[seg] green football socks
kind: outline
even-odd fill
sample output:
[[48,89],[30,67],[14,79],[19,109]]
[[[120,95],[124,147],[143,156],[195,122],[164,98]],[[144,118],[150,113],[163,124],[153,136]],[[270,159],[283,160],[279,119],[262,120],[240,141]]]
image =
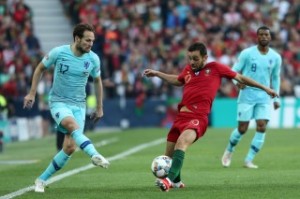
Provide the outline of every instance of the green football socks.
[[172,160],[172,164],[169,172],[168,177],[172,182],[174,182],[178,180],[177,178],[179,177],[179,181],[178,182],[180,181],[180,172],[183,164],[185,153],[184,151],[177,149],[176,151],[175,149]]

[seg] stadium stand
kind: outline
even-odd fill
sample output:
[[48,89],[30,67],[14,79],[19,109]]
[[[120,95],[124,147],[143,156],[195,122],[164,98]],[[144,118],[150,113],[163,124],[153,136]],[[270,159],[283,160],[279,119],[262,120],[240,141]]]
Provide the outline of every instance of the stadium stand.
[[[263,24],[269,26],[273,33],[272,47],[276,48],[281,54],[283,58],[283,63],[281,77],[281,96],[293,96],[300,97],[300,0],[271,0],[251,1],[235,0],[230,2],[219,0],[176,0],[172,1],[144,0],[61,0],[65,14],[70,20],[71,25],[81,22],[88,22],[95,26],[97,38],[92,49],[102,58],[102,66],[107,78],[111,80],[115,86],[106,87],[105,99],[125,98],[134,99],[137,107],[142,106],[146,99],[157,99],[171,101],[181,96],[181,89],[171,87],[156,78],[148,80],[141,77],[141,72],[148,67],[171,73],[177,73],[186,63],[184,49],[193,41],[199,40],[207,44],[211,60],[216,60],[229,65],[234,63],[239,52],[246,47],[256,43],[255,39],[256,29]],[[33,69],[46,51],[41,48],[40,40],[34,33],[35,25],[33,21],[34,13],[28,5],[21,0],[0,0],[0,93],[4,95],[10,103],[20,103],[29,87]],[[47,118],[47,93],[51,85],[52,73],[48,72],[39,87],[38,105],[32,115],[39,115],[44,111],[44,118]],[[219,91],[219,97],[225,97],[236,98],[237,90],[230,81],[224,81]],[[9,110],[9,118],[22,111],[14,104]]]

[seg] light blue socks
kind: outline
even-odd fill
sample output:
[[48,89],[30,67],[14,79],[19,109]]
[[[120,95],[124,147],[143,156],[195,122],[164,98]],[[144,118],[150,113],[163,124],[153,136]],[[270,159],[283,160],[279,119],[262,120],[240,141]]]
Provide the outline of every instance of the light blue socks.
[[69,156],[62,150],[55,155],[52,161],[47,168],[41,175],[39,178],[45,181],[49,179],[53,174],[59,170],[67,163],[71,156]]
[[91,142],[81,131],[82,130],[78,129],[74,131],[73,132],[71,135],[73,139],[74,139],[77,146],[87,154],[91,157],[94,155],[99,154],[92,143]]
[[246,157],[245,162],[247,162],[252,161],[257,153],[259,152],[263,145],[265,140],[265,133],[261,132],[256,132],[255,135],[252,140],[251,145],[251,146]]
[[[53,174],[59,170],[67,163],[71,156],[69,156],[62,150],[61,149],[55,156],[52,161],[47,168],[41,175],[39,178],[40,179],[45,181],[49,179]],[[82,132],[80,129],[76,129],[71,135],[73,139],[74,139],[77,146],[79,147],[87,154],[91,157],[94,155],[99,154],[92,143],[91,142]]]
[[232,133],[231,134],[229,141],[229,144],[227,146],[227,151],[232,152],[234,151],[235,147],[241,139],[242,138],[242,134],[239,133],[238,129],[234,129]]

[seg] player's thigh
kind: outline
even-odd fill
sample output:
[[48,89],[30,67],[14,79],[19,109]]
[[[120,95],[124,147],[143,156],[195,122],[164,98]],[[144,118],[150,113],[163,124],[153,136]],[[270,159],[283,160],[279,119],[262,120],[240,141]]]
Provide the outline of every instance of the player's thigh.
[[271,105],[269,104],[256,104],[254,108],[254,116],[255,120],[268,120],[266,121],[270,120],[271,114]]
[[82,132],[83,132],[85,124],[86,114],[86,109],[83,107],[74,107],[73,112],[73,114],[75,118],[75,120],[79,127]]
[[254,108],[255,104],[242,103],[238,103],[237,108],[237,120],[240,121],[245,122],[249,121],[253,118]]
[[187,129],[183,131],[180,135],[175,146],[175,149],[180,149],[184,151],[186,151],[187,148],[195,142],[196,139],[197,141],[197,133],[195,129]]
[[[71,107],[68,105],[64,103],[59,102],[55,102],[50,104],[50,110],[52,117],[58,126],[58,128],[61,132],[66,133],[70,132],[70,128],[66,126],[66,124],[67,124],[71,123],[73,127],[74,126],[76,122],[75,121],[74,115]],[[63,122],[65,125],[61,125],[63,124],[62,123],[63,119],[65,121]]]

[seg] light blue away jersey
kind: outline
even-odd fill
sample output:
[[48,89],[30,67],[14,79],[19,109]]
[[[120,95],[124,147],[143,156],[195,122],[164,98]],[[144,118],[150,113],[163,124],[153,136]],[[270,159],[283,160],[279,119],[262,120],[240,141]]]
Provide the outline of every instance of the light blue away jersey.
[[[275,90],[279,95],[280,83],[280,73],[282,61],[281,56],[275,51],[270,47],[267,54],[261,54],[259,50],[258,51],[258,46],[254,46],[246,49],[241,52],[239,56],[238,60],[233,67],[233,70],[239,72],[244,75],[262,84]],[[270,103],[270,96],[264,91],[257,88],[247,86],[247,87],[241,90],[239,94],[238,101],[240,103]]]
[[100,60],[98,56],[93,52],[86,53],[79,57],[75,56],[71,50],[71,45],[64,45],[52,49],[43,59],[42,62],[45,66],[47,68],[54,66],[54,74],[53,85],[50,92],[49,97],[50,103],[55,102],[63,102],[69,104],[85,107],[86,103],[86,86],[89,75],[90,75],[94,78],[96,77],[100,77]]

